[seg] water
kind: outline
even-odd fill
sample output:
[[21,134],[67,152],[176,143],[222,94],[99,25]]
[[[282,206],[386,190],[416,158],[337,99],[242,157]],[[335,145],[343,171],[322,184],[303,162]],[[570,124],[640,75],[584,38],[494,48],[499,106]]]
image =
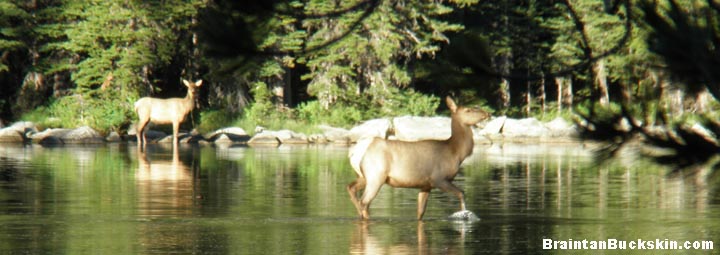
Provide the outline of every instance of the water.
[[[642,160],[624,158],[602,163],[592,161],[591,151],[580,145],[514,145],[477,147],[473,156],[466,161],[455,183],[465,191],[468,208],[481,220],[470,222],[448,220],[460,208],[456,197],[437,191],[431,193],[424,221],[415,221],[417,190],[383,188],[371,207],[371,221],[359,221],[345,188],[355,177],[346,157],[348,148],[329,146],[263,148],[232,147],[226,148],[182,146],[176,153],[170,148],[153,145],[143,155],[132,146],[116,145],[47,148],[36,146],[1,145],[0,152],[0,254],[145,254],[149,253],[270,254],[539,254],[560,253],[613,254],[630,251],[606,250],[582,251],[543,250],[543,239],[564,240],[635,240],[720,241],[720,201],[717,176],[705,169],[693,174],[668,175],[669,170]],[[678,254],[690,251],[659,250],[639,253]],[[717,249],[709,251],[692,251],[691,254],[718,253]]]

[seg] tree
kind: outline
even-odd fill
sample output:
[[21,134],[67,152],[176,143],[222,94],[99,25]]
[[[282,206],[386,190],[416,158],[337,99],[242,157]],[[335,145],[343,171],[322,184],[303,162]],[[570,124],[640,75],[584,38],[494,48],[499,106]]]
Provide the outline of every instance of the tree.
[[[399,107],[399,102],[394,102],[392,95],[402,92],[397,88],[404,88],[410,85],[412,78],[409,69],[409,63],[424,57],[434,57],[444,43],[449,43],[446,33],[461,30],[462,26],[441,19],[453,11],[452,7],[436,1],[369,1],[368,9],[349,12],[341,16],[318,19],[308,19],[303,21],[303,28],[308,31],[307,47],[312,48],[322,45],[329,39],[348,34],[341,39],[315,51],[307,53],[300,61],[305,63],[310,71],[302,77],[309,81],[308,93],[316,97],[326,109],[339,100],[349,100],[367,93],[380,107],[383,115]],[[340,4],[326,1],[309,1],[305,8],[306,13],[321,13],[329,10],[344,9],[362,2],[358,1],[345,1]]]
[[[141,96],[154,93],[159,87],[153,77],[162,76],[156,73],[168,67],[191,43],[186,33],[192,24],[192,17],[196,15],[196,10],[204,5],[202,1],[167,1],[163,2],[111,1],[59,1],[46,10],[48,17],[53,17],[35,28],[40,37],[47,38],[48,42],[41,47],[44,54],[42,61],[43,73],[53,75],[65,73],[69,74],[71,82],[75,85],[68,95],[58,98],[50,108],[51,114],[61,116],[61,121],[67,125],[90,125],[104,131],[118,128],[132,119],[132,102]],[[171,84],[178,87],[181,71],[176,71]],[[184,65],[177,69],[185,69]]]

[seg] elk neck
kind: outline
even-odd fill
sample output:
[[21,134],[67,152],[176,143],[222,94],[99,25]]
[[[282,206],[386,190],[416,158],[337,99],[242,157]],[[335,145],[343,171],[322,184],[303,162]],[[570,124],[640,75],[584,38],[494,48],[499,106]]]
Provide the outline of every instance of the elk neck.
[[460,120],[458,120],[456,116],[452,116],[451,121],[451,136],[448,140],[449,145],[452,152],[457,158],[461,162],[466,157],[472,154],[474,144],[473,139],[473,135],[472,130],[469,126],[462,124]]
[[183,105],[186,110],[187,108],[187,112],[192,111],[195,105],[195,100],[191,90],[189,89],[187,94],[185,98],[183,100]]

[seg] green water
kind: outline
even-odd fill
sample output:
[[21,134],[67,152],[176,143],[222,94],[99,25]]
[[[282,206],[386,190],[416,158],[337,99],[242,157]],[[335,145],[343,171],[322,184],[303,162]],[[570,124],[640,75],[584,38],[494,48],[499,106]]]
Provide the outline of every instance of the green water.
[[477,222],[453,222],[446,218],[460,208],[456,198],[438,191],[432,192],[424,221],[415,221],[417,191],[384,187],[371,206],[371,222],[360,221],[344,187],[356,177],[348,164],[346,147],[322,146],[266,148],[233,147],[229,148],[184,146],[175,153],[169,148],[151,145],[143,155],[134,146],[104,145],[97,147],[54,147],[0,145],[0,254],[144,254],[148,253],[271,254],[544,254],[559,253],[614,254],[623,253],[648,254],[716,254],[718,249],[699,251],[653,251],[607,250],[579,251],[543,250],[543,239],[564,240],[635,240],[720,241],[720,200],[717,177],[703,168],[694,174],[668,175],[669,170],[642,160],[625,158],[603,163],[594,163],[589,150],[580,145],[514,145],[477,147],[472,157],[466,160],[455,183],[465,191],[468,208],[482,219]]

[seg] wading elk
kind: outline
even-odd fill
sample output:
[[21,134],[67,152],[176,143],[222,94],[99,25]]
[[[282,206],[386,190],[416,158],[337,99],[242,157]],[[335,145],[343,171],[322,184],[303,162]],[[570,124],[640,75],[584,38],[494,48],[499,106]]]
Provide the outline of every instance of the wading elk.
[[[387,184],[393,187],[421,189],[418,196],[417,219],[422,220],[430,190],[436,188],[455,194],[460,201],[461,211],[465,211],[465,205],[463,191],[451,183],[459,170],[459,166],[466,157],[472,154],[474,144],[471,126],[490,117],[487,112],[477,109],[457,106],[451,98],[447,97],[446,102],[451,112],[451,137],[446,140],[427,140],[412,142],[371,138],[361,139],[349,152],[350,162],[358,177],[354,182],[350,183],[347,187],[350,197],[360,216],[364,219],[369,219],[369,205],[378,193],[382,185]],[[362,196],[358,201],[357,192],[364,189]]]
[[199,80],[194,83],[183,79],[183,83],[189,89],[185,98],[173,98],[163,99],[148,97],[144,97],[135,102],[134,107],[139,119],[137,126],[137,138],[138,146],[146,145],[145,129],[149,122],[157,124],[173,124],[173,146],[177,146],[178,142],[178,136],[179,126],[194,107],[195,103],[195,99],[199,89],[202,84],[202,80]]

